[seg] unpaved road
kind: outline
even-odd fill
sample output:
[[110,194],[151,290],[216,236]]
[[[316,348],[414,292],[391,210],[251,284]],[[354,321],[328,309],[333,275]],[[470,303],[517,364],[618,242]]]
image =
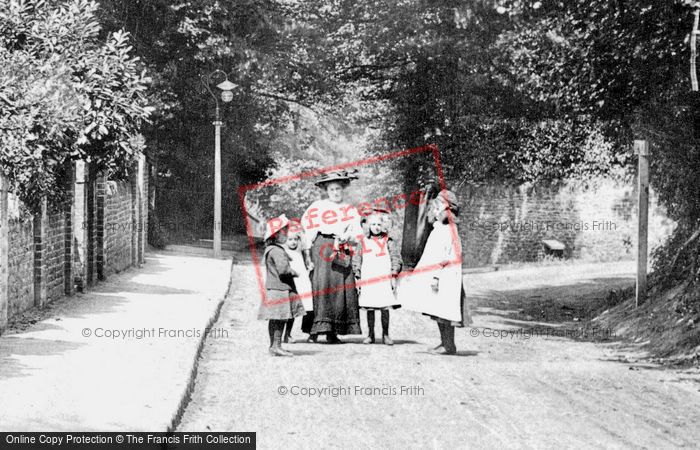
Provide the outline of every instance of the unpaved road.
[[[259,297],[252,264],[241,262],[234,267],[233,293],[226,303],[216,326],[228,329],[228,336],[208,340],[204,348],[194,393],[177,431],[256,431],[259,448],[573,448],[697,448],[700,438],[700,385],[696,371],[676,372],[633,361],[642,355],[614,342],[600,343],[562,337],[501,333],[493,330],[545,329],[565,319],[571,325],[585,306],[604,298],[610,289],[632,284],[632,264],[625,263],[523,269],[465,275],[465,285],[474,304],[475,328],[457,329],[458,356],[444,357],[427,354],[425,348],[437,342],[437,326],[424,316],[400,310],[392,312],[392,334],[397,346],[363,345],[359,337],[346,337],[344,345],[296,344],[287,347],[298,355],[293,358],[271,358],[267,352],[267,323],[255,320]],[[331,388],[316,396],[301,395],[307,388]],[[401,387],[417,387],[401,396]],[[379,388],[368,393],[364,388]]]

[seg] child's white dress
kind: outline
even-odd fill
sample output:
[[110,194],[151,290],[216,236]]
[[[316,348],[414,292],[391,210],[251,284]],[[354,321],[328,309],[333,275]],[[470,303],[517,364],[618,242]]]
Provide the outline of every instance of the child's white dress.
[[[435,222],[427,241],[422,256],[411,274],[402,278],[397,289],[399,302],[407,309],[450,321],[456,322],[469,321],[468,317],[463,317],[462,302],[462,273],[461,242],[455,225],[444,224],[440,222]],[[434,277],[439,279],[439,289],[437,293],[430,287]]]
[[298,295],[301,295],[301,300],[305,310],[308,312],[313,310],[312,288],[308,272],[304,263],[302,254],[298,251],[292,250],[286,247],[284,247],[291,260],[290,265],[291,267],[298,275],[294,277],[294,280]]
[[[385,239],[380,245],[379,240],[368,238],[363,241],[362,253],[359,305],[360,308],[373,309],[396,308],[400,306],[391,285],[392,266],[390,253]],[[372,281],[371,280],[378,277],[383,279]]]

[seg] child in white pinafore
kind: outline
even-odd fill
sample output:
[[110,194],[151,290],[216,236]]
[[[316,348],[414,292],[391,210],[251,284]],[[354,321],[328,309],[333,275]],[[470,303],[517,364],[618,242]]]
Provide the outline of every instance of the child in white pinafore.
[[359,301],[359,308],[366,310],[369,333],[362,343],[370,344],[375,341],[374,327],[375,323],[375,310],[381,310],[382,336],[382,342],[387,345],[394,345],[389,335],[389,313],[391,309],[400,307],[395,295],[395,276],[401,271],[402,263],[399,251],[393,240],[388,236],[389,222],[388,211],[376,209],[367,219],[367,227],[362,240],[358,244],[352,259],[354,273],[360,287]]
[[[302,236],[300,232],[295,232],[289,231],[288,234],[285,249],[290,258],[290,266],[297,273],[294,277],[294,281],[298,295],[301,296],[301,301],[307,314],[313,314],[312,288],[308,271],[301,253],[301,242]],[[295,341],[291,336],[291,332],[294,322],[294,318],[287,320],[283,341],[285,343],[295,343]]]
[[459,222],[459,207],[456,195],[451,191],[443,189],[431,203],[432,215],[435,220],[421,257],[410,276],[403,278],[398,290],[398,298],[406,309],[422,313],[432,318],[437,322],[442,342],[436,347],[429,350],[432,354],[451,355],[456,353],[454,334],[455,327],[463,327],[472,323],[467,304],[462,277],[462,247],[456,224]]

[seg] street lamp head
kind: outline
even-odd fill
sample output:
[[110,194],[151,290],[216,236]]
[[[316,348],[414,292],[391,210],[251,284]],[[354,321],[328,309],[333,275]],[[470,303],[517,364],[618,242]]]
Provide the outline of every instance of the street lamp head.
[[238,86],[236,84],[228,80],[228,78],[217,85],[217,88],[221,90],[221,98],[223,102],[229,102],[233,99],[233,95],[232,90]]
[[217,85],[217,88],[223,91],[231,91],[237,87],[237,85],[227,79]]
[[223,90],[221,94],[221,99],[222,101],[227,103],[231,101],[233,98],[233,93],[229,90]]

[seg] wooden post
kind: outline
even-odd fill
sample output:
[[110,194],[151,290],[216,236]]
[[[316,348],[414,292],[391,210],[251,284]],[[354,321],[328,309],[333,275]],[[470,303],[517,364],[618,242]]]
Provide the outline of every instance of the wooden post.
[[644,140],[634,140],[634,151],[638,156],[638,234],[637,259],[636,307],[646,300],[647,294],[647,278],[648,214],[649,186],[649,175],[648,160],[649,152],[648,141]]

